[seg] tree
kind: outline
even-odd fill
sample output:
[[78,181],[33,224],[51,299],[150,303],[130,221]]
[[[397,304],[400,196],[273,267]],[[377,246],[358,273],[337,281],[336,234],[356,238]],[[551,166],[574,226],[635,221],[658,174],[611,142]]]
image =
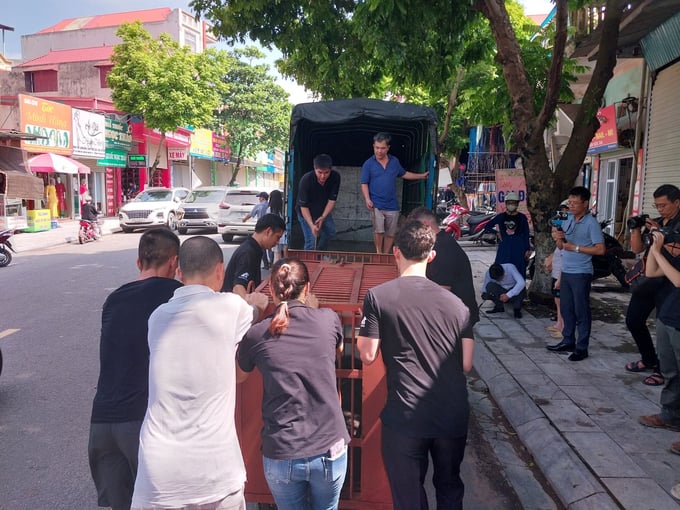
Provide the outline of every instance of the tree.
[[274,148],[287,146],[289,120],[291,109],[287,92],[275,82],[274,78],[268,74],[268,65],[252,63],[265,57],[259,49],[252,46],[229,52],[233,63],[223,79],[228,86],[227,91],[221,95],[221,106],[215,115],[214,126],[220,130],[225,130],[231,147],[236,149],[236,163],[233,169],[230,184],[235,185],[243,158],[252,158],[260,151],[271,152]]
[[122,24],[116,34],[124,41],[115,47],[110,60],[114,65],[106,80],[112,90],[112,98],[115,106],[118,110],[143,117],[147,127],[161,131],[161,141],[151,168],[152,172],[157,168],[166,132],[171,132],[179,126],[209,126],[213,120],[213,113],[220,105],[220,94],[227,88],[222,78],[228,71],[228,60],[225,53],[211,50],[199,54],[191,53],[188,46],[181,46],[165,32],[156,40],[138,22]]
[[[599,125],[595,116],[615,64],[619,26],[623,10],[629,2],[624,0],[607,0],[597,61],[576,119],[572,136],[556,169],[550,168],[543,139],[545,129],[552,121],[561,92],[567,35],[567,15],[569,6],[577,7],[586,3],[582,0],[555,0],[556,12],[548,71],[540,89],[532,85],[516,30],[513,26],[504,0],[382,0],[322,2],[229,0],[192,0],[191,6],[214,23],[217,32],[227,37],[243,38],[247,35],[266,45],[276,44],[286,60],[281,68],[309,88],[327,97],[362,95],[376,90],[375,84],[389,77],[401,83],[421,84],[426,88],[434,83],[452,83],[453,72],[463,60],[459,49],[465,42],[465,33],[472,41],[479,30],[479,13],[487,20],[495,43],[495,59],[501,67],[509,98],[512,148],[523,157],[528,193],[528,204],[535,228],[538,260],[543,260],[552,246],[547,221],[577,176],[590,141]],[[531,290],[549,296],[549,276],[538,271]],[[483,50],[485,39],[480,37],[480,49],[471,44],[470,51]]]

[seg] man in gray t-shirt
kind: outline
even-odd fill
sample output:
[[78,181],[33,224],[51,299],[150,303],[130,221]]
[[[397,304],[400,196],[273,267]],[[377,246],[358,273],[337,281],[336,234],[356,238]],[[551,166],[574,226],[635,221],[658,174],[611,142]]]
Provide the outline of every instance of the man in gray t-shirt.
[[[605,254],[605,248],[603,236],[599,223],[589,212],[590,193],[587,188],[580,186],[572,189],[569,193],[568,203],[570,215],[560,228],[553,231],[553,236],[559,249],[563,250],[560,296],[560,310],[564,320],[563,339],[559,344],[546,346],[548,350],[556,352],[574,351],[569,357],[569,361],[579,361],[588,357],[589,338],[591,329],[591,314],[589,296],[593,273],[592,256]],[[578,329],[578,340],[575,334]]]

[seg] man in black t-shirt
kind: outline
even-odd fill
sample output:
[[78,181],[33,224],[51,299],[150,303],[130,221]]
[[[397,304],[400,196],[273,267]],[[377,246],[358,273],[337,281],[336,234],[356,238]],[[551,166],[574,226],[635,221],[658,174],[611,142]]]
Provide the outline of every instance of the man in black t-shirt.
[[469,409],[465,373],[472,368],[473,340],[462,336],[469,323],[469,311],[459,298],[426,278],[426,266],[436,255],[433,249],[435,237],[431,229],[420,222],[410,220],[396,234],[393,250],[400,277],[369,290],[365,296],[362,321],[357,344],[363,364],[369,365],[374,362],[380,348],[386,371],[387,401],[381,415],[382,425],[382,454],[391,489],[394,510],[410,510],[428,507],[422,482],[427,471],[428,455],[432,456],[438,508],[462,509],[464,487],[460,475],[460,464],[463,458],[468,428]]
[[140,238],[137,264],[140,271],[138,279],[122,286],[110,294],[103,306],[100,346],[100,372],[92,408],[88,453],[91,472],[98,494],[98,505],[115,509],[130,508],[137,470],[140,428],[146,412],[148,401],[149,351],[147,340],[148,320],[153,311],[160,305],[167,302],[181,283],[173,279],[176,273],[180,243],[176,235],[166,228],[155,228],[146,231]]
[[298,217],[304,236],[304,250],[323,250],[327,249],[329,241],[335,236],[336,230],[332,214],[338,195],[341,181],[340,174],[332,169],[332,161],[329,155],[319,154],[313,160],[314,171],[306,173],[301,179],[298,187],[297,206]]
[[254,234],[246,239],[233,253],[226,268],[222,292],[233,292],[244,298],[261,283],[260,261],[264,250],[273,248],[279,241],[285,230],[285,222],[279,215],[270,213],[263,216],[257,221]]
[[[641,359],[627,363],[625,367],[628,372],[641,372],[651,369],[652,373],[643,379],[643,383],[652,386],[659,386],[664,384],[664,379],[659,369],[659,363],[655,346],[647,325],[647,320],[655,308],[659,309],[670,289],[670,285],[666,281],[659,284],[658,288],[650,294],[640,293],[633,290],[626,315],[626,324],[638,348]],[[664,184],[656,189],[653,194],[655,208],[659,211],[660,217],[653,219],[647,218],[644,224],[644,230],[648,232],[654,229],[675,230],[680,226],[680,189],[670,184]],[[642,238],[642,229],[640,225],[630,230],[630,243],[632,251],[636,253],[642,253],[646,250]]]

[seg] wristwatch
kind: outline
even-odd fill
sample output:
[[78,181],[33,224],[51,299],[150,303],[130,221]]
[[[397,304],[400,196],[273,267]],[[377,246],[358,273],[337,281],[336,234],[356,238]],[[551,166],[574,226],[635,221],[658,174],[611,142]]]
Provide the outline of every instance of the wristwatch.
[[580,251],[580,246],[576,245],[575,250],[575,252],[579,253]]

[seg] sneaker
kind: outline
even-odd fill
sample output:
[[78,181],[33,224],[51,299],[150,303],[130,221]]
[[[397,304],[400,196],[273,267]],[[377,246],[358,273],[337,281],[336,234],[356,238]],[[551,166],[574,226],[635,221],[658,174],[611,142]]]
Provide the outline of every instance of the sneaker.
[[483,292],[481,296],[483,300],[490,300],[492,299],[490,295],[488,293],[484,292]]

